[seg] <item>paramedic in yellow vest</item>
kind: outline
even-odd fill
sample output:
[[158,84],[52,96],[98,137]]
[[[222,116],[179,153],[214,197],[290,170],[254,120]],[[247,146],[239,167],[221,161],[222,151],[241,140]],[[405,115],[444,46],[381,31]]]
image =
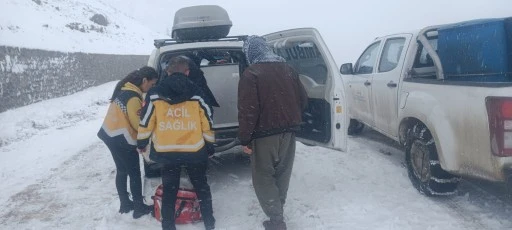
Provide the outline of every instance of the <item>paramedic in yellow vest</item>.
[[160,83],[148,92],[141,115],[137,141],[139,152],[145,151],[151,139],[150,159],[163,165],[161,173],[162,177],[163,191],[161,212],[163,229],[175,229],[175,204],[180,183],[180,175],[182,167],[185,168],[196,191],[199,200],[201,213],[206,229],[215,229],[215,220],[213,216],[212,199],[210,188],[207,182],[206,172],[208,163],[208,154],[206,148],[206,142],[213,143],[215,139],[212,129],[211,107],[205,103],[202,90],[188,78],[189,70],[189,59],[183,56],[179,56],[171,59],[166,70],[168,74]]
[[[157,71],[150,67],[143,67],[130,73],[117,84],[110,100],[111,102],[102,126],[97,136],[107,145],[113,157],[117,172],[116,175],[116,186],[120,202],[119,213],[127,213],[134,209],[133,218],[138,218],[151,212],[152,207],[144,204],[142,194],[141,176],[139,159],[139,155],[136,149],[136,139],[139,122],[139,116],[142,105],[142,94],[145,93],[156,84],[158,77]],[[130,188],[133,200],[130,200],[127,190],[127,179],[128,175],[130,179]]]

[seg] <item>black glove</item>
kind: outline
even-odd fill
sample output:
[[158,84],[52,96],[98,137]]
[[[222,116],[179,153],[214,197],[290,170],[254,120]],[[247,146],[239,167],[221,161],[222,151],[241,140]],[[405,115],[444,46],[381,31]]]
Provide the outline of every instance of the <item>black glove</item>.
[[214,145],[212,143],[208,143],[207,141],[205,148],[206,146],[206,151],[209,157],[213,155],[215,152]]

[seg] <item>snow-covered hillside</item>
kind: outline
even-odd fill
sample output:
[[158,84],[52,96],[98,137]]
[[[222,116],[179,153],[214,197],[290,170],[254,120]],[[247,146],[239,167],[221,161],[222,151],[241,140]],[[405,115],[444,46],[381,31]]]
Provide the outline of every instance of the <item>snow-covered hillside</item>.
[[112,2],[99,0],[1,0],[0,5],[0,45],[14,46],[70,52],[104,53],[123,54],[149,54],[153,46],[153,39],[166,37],[166,35],[155,32],[122,11],[118,10]]

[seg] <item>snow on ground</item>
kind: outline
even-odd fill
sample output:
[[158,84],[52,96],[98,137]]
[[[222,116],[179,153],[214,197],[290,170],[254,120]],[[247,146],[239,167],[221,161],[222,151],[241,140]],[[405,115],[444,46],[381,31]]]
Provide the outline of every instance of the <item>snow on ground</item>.
[[[17,46],[68,52],[104,53],[121,54],[142,54],[147,55],[153,48],[153,39],[167,37],[167,36],[153,31],[136,20],[129,15],[115,8],[113,4],[107,1],[96,0],[3,0],[0,4],[0,45]],[[108,24],[103,24],[101,20],[97,20],[100,24],[94,22],[90,19],[96,14],[100,14],[106,17]]]
[[2,194],[0,198],[0,203],[4,202],[10,197],[24,188],[37,182],[43,176],[59,168],[62,163],[82,150],[87,149],[99,140],[95,134],[99,129],[108,104],[108,99],[115,85],[115,81],[98,87],[94,87],[72,95],[41,102],[0,113],[0,121],[4,122],[0,136],[0,153],[2,157],[0,164],[0,180],[2,184]]
[[[0,138],[7,140],[0,148],[1,159],[0,164],[0,206],[0,225],[3,229],[160,229],[159,222],[149,216],[134,221],[130,215],[117,214],[118,202],[114,183],[115,167],[107,148],[96,136],[108,104],[107,100],[116,82],[111,82],[70,96],[49,100],[6,112],[0,114],[0,123],[9,124],[0,134]],[[297,154],[285,211],[289,229],[470,229],[507,229],[512,227],[510,217],[512,205],[466,185],[458,196],[443,198],[427,198],[413,189],[401,164],[403,156],[401,151],[370,136],[349,138],[349,152],[340,152],[318,147],[310,147],[297,143]],[[217,220],[217,229],[263,229],[261,223],[265,218],[258,203],[251,184],[250,168],[246,159],[234,152],[220,156],[219,162],[211,164],[208,177],[212,188],[214,209]],[[177,227],[182,230],[203,229],[202,223]]]

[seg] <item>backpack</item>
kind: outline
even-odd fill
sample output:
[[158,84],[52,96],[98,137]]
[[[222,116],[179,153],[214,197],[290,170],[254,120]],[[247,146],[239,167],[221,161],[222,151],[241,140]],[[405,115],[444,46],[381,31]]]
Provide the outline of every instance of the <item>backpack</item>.
[[[186,189],[180,187],[177,194],[177,199],[175,205],[175,224],[188,224],[198,222],[202,220],[200,212],[200,208],[198,199],[196,194],[193,189]],[[159,185],[156,190],[155,194],[152,198],[154,203],[154,215],[157,220],[161,222],[162,220],[161,212],[163,191],[163,185]]]

